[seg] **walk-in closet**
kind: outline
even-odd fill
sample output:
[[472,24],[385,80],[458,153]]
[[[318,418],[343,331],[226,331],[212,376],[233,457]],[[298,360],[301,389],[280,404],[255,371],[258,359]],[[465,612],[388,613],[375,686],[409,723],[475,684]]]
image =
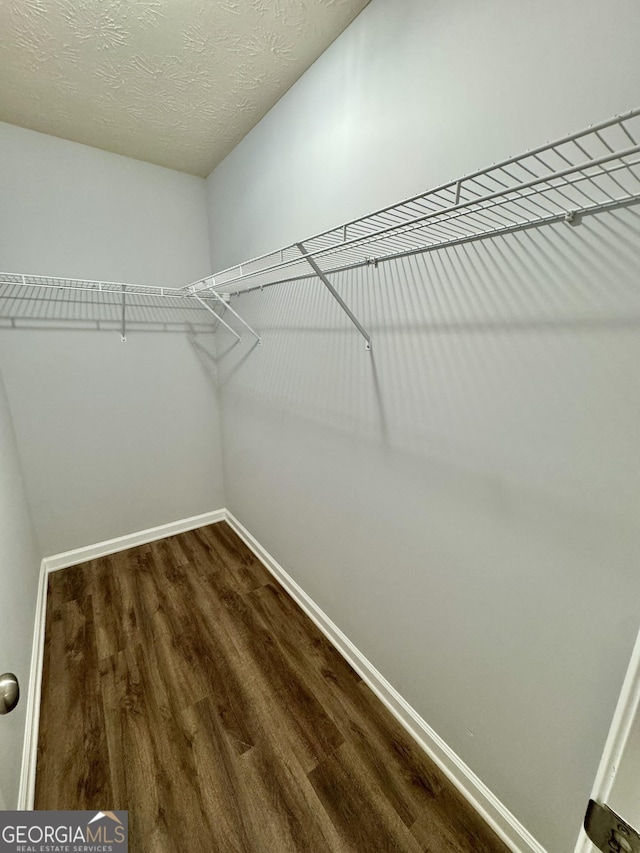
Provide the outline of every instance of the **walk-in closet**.
[[[640,381],[640,7],[630,0],[485,0],[210,0],[6,0],[0,11],[0,585],[0,829],[18,844],[17,819],[34,828],[40,812],[88,814],[83,837],[139,853],[579,853],[640,849],[640,570]],[[35,828],[21,839],[40,850]]]

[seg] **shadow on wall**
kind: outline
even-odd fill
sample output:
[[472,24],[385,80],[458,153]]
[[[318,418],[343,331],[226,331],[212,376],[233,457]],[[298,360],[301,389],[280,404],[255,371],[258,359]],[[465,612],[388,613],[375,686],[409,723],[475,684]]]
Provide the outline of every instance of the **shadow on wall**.
[[562,225],[517,233],[335,275],[331,280],[372,335],[373,352],[365,352],[362,340],[319,281],[294,282],[237,298],[240,309],[262,334],[263,347],[249,349],[246,343],[218,353],[219,383],[227,393],[246,396],[281,413],[370,441],[423,454],[435,443],[448,446],[454,455],[460,452],[459,432],[464,432],[467,445],[469,421],[473,422],[477,446],[468,450],[482,451],[482,434],[495,429],[498,418],[505,428],[521,418],[521,398],[538,399],[544,406],[572,407],[578,398],[587,405],[592,378],[599,383],[633,381],[634,364],[622,365],[606,358],[606,343],[640,327],[640,286],[638,279],[640,213],[630,209],[590,218],[577,227]]
[[[313,280],[273,287],[234,299],[242,315],[262,336],[262,345],[249,351],[248,340],[218,355],[228,504],[405,697],[542,841],[554,840],[549,849],[572,849],[638,624],[638,454],[640,329],[640,213],[628,209],[583,219],[578,227],[563,224],[507,235],[332,276],[332,282],[372,336],[372,353],[321,283]],[[602,595],[605,582],[619,592],[613,600]],[[616,632],[599,630],[613,620]]]
[[[218,386],[218,364],[220,360],[228,357],[239,343],[237,337],[221,346],[210,338],[206,340],[193,333],[189,335],[191,343],[205,370]],[[257,339],[251,336],[249,345],[240,357],[232,372],[236,372],[251,355],[254,349],[259,343]]]

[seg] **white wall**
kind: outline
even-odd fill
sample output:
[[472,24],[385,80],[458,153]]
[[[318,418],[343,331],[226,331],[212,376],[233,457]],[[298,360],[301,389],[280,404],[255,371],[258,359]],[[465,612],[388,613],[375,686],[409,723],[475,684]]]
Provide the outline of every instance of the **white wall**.
[[638,8],[634,0],[616,0],[606,7],[595,0],[555,3],[551,0],[429,2],[372,0],[368,7],[209,177],[212,250],[215,270],[292,242],[409,196],[637,106],[638,99],[636,80]]
[[93,279],[179,287],[209,273],[205,181],[196,177],[0,122],[0,271]]
[[[567,853],[575,842],[640,618],[638,441],[640,291],[638,284],[639,211],[630,209],[584,220],[581,227],[553,226],[339,277],[335,282],[375,338],[371,355],[318,282],[277,288],[238,299],[237,306],[263,334],[262,347],[235,347],[219,357],[227,505],[551,853]],[[637,105],[639,6],[626,0],[607,5],[595,0],[459,1],[375,0],[209,177],[212,256],[214,270],[277,247]]]
[[17,707],[9,714],[0,718],[0,809],[15,809],[17,802],[31,654],[40,556],[39,548],[27,501],[11,416],[4,385],[0,373],[0,672],[13,671],[18,678],[22,694]]
[[186,334],[132,332],[124,345],[116,334],[87,331],[15,331],[0,333],[0,359],[10,397],[28,491],[43,553],[50,555],[205,512],[224,505],[217,400],[214,380]]
[[[173,324],[173,314],[152,303],[129,307],[129,340],[123,345],[118,334],[119,301],[103,309],[89,293],[49,293],[50,302],[34,302],[5,288],[0,309],[0,359],[13,414],[30,502],[43,553],[52,554],[214,509],[223,505],[218,406],[214,380],[213,337],[204,331],[211,328],[203,311],[183,311]],[[0,124],[0,270],[178,286],[202,276],[210,269],[204,180],[5,124]],[[84,331],[99,321],[104,331]],[[180,331],[195,326],[196,335]],[[21,328],[5,328],[13,322]]]

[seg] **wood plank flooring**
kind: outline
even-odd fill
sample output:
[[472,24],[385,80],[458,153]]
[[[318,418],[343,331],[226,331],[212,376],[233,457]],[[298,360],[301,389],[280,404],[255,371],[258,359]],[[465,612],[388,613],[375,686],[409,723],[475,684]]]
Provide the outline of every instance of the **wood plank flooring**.
[[49,581],[44,669],[36,787],[36,809],[129,809],[130,850],[136,853],[477,853],[506,853],[507,849],[407,735],[381,703],[224,522],[51,574]]

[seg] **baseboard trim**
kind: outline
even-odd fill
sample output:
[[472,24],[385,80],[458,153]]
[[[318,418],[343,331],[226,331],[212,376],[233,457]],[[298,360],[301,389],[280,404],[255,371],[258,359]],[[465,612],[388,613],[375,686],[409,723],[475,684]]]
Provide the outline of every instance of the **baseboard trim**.
[[145,544],[151,542],[214,523],[225,520],[225,509],[217,510],[122,536],[91,545],[47,557],[43,561],[46,567],[47,572],[55,571]]
[[225,520],[328,639],[384,704],[408,733],[437,765],[473,807],[487,822],[514,853],[547,853],[543,847],[478,777],[407,702],[372,664],[228,509]]
[[37,755],[46,618],[46,604],[49,573],[184,532],[225,520],[227,511],[223,508],[101,542],[44,558],[41,563],[37,598],[25,724],[25,733],[17,809],[31,811],[34,807]]

